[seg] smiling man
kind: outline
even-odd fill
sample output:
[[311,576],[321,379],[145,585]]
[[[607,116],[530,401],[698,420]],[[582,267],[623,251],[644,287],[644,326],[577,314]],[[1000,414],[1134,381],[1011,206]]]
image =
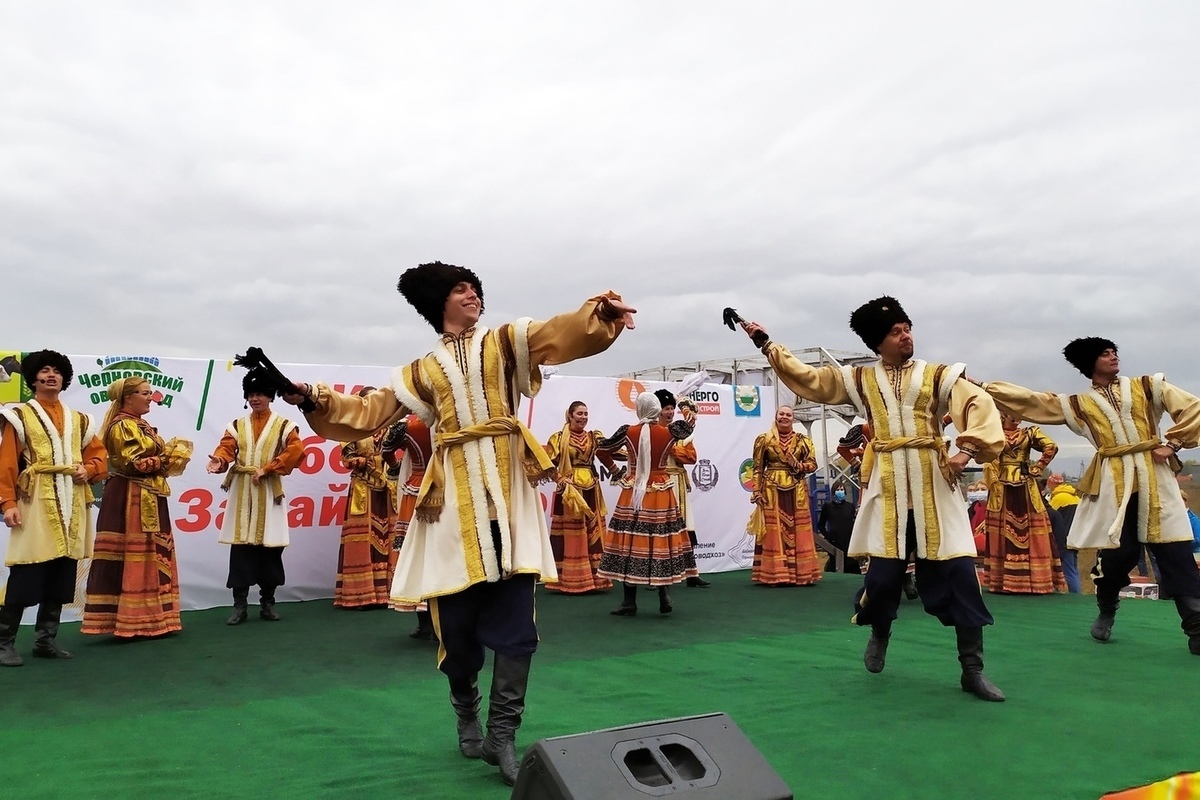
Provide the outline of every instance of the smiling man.
[[[916,582],[925,611],[956,630],[962,690],[986,701],[1004,701],[1004,694],[983,675],[983,627],[994,622],[984,603],[974,565],[976,550],[963,496],[958,492],[958,477],[971,458],[982,464],[998,456],[1005,440],[996,407],[983,391],[965,379],[965,364],[943,365],[916,360],[911,321],[895,298],[883,296],[862,305],[851,314],[850,326],[881,360],[873,366],[815,368],[796,359],[784,346],[771,342],[757,322],[744,326],[751,339],[756,339],[782,382],[800,397],[823,404],[853,404],[872,430],[873,467],[853,529],[848,556],[870,558],[863,586],[855,602],[855,623],[873,629],[863,657],[867,670],[875,674],[884,670],[887,648],[899,604],[909,553],[916,552]],[[942,431],[947,411],[960,434],[956,442],[959,451],[950,457]]]
[[[440,643],[438,668],[448,676],[461,754],[498,766],[504,783],[514,784],[519,768],[514,741],[524,708],[531,659],[538,643],[534,615],[534,586],[539,577],[557,578],[547,525],[536,485],[553,477],[554,466],[537,440],[515,416],[521,396],[533,397],[541,387],[540,365],[561,364],[606,350],[625,327],[633,328],[633,310],[612,292],[593,297],[577,311],[539,322],[524,318],[491,330],[478,323],[485,306],[481,282],[472,270],[434,261],[405,271],[397,285],[402,295],[439,334],[430,353],[393,371],[391,384],[359,398],[334,392],[326,385],[296,384],[297,393],[283,398],[297,404],[307,395],[317,407],[306,416],[316,433],[333,440],[354,441],[412,412],[432,429],[434,449],[395,571],[391,600],[402,606],[428,600]],[[478,678],[487,649],[495,651],[486,740],[480,728]]]
[[[1065,424],[1098,449],[1079,484],[1080,499],[1067,540],[1071,549],[1097,548],[1101,551],[1093,571],[1099,613],[1090,633],[1099,642],[1109,641],[1120,600],[1119,591],[1130,583],[1129,575],[1145,543],[1157,559],[1163,592],[1174,598],[1191,654],[1200,655],[1200,574],[1191,553],[1192,534],[1186,508],[1175,475],[1178,450],[1200,444],[1200,399],[1166,382],[1162,373],[1132,378],[1121,376],[1117,344],[1106,338],[1088,337],[1070,341],[1062,355],[1092,383],[1086,392],[1068,396],[1038,392],[1000,381],[982,385],[1004,412],[1039,424]],[[1165,412],[1174,424],[1161,436],[1158,425]]]
[[70,384],[74,372],[67,356],[48,349],[27,354],[21,362],[21,372],[34,397],[29,402],[0,410],[0,509],[11,532],[5,562],[11,571],[0,602],[0,666],[22,666],[23,660],[15,650],[15,639],[25,607],[38,605],[33,656],[48,658],[71,658],[72,654],[57,645],[56,638],[63,604],[74,601],[77,561],[92,556],[94,530],[90,510],[92,496],[89,485],[106,475],[106,450],[96,435],[100,424],[91,416],[70,410],[58,397]]

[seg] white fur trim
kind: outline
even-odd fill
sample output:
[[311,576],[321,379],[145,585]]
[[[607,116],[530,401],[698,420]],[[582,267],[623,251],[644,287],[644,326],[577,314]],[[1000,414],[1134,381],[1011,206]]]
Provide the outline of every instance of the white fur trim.
[[1096,447],[1096,442],[1090,430],[1076,415],[1070,403],[1070,396],[1064,395],[1058,395],[1059,399],[1060,405],[1066,425],[1076,434],[1084,437]]
[[1151,390],[1152,412],[1156,421],[1159,419],[1164,412],[1163,389],[1165,381],[1164,373],[1157,373],[1151,376]]
[[948,410],[951,393],[956,382],[966,373],[967,364],[959,362],[947,367],[943,374],[941,386],[937,387],[938,393],[938,406],[936,410],[936,423],[941,426],[940,419]]
[[859,392],[855,379],[855,370],[858,368],[851,366],[844,366],[840,368],[844,387],[851,402],[860,416],[864,418],[868,416],[866,407],[863,399]]
[[[28,406],[33,409],[36,416],[41,420],[51,444],[54,466],[65,466],[70,464],[73,453],[69,451],[75,432],[75,416],[65,403],[61,403],[63,414],[63,431],[61,437],[48,415],[36,399],[29,401]],[[71,475],[55,474],[53,479],[56,486],[59,509],[65,531],[69,533],[73,514],[73,496]]]
[[528,317],[522,317],[511,324],[514,336],[514,350],[516,358],[515,378],[518,390],[522,395],[532,398],[540,391],[540,382],[534,387],[531,377],[531,358],[529,350],[528,337],[529,328],[533,320]]
[[0,408],[0,416],[12,426],[18,439],[18,445],[22,450],[25,446],[25,438],[26,434],[24,422],[14,408]]
[[405,371],[410,368],[406,365],[394,368],[391,374],[391,388],[399,403],[408,409],[430,428],[434,427],[436,420],[435,409],[430,405],[408,390],[405,380]]

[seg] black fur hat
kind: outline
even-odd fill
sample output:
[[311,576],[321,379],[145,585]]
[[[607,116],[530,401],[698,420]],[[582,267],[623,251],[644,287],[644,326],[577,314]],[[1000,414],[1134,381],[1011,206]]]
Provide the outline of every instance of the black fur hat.
[[671,392],[665,389],[657,389],[654,393],[659,401],[661,407],[665,407],[669,406],[673,407],[677,407],[677,400],[675,395]]
[[69,359],[61,353],[49,349],[28,353],[21,361],[20,370],[30,391],[34,391],[37,375],[44,368],[48,366],[56,368],[62,374],[62,389],[64,390],[70,386],[73,376],[73,368]]
[[865,434],[862,424],[857,424],[850,427],[846,434],[840,438],[838,444],[843,447],[852,448],[856,448],[862,446],[865,442]]
[[398,280],[397,289],[405,298],[433,327],[439,334],[443,332],[443,320],[446,301],[452,289],[463,281],[472,285],[480,301],[480,314],[484,308],[484,296],[480,280],[474,272],[467,268],[435,261],[407,269]]
[[849,323],[851,328],[873,352],[878,353],[879,346],[894,326],[899,323],[906,323],[911,326],[912,322],[896,299],[889,296],[881,296],[862,305],[851,314]]
[[253,368],[246,373],[242,380],[244,398],[248,398],[251,393],[266,395],[271,401],[275,400],[277,392],[266,371],[259,368]]
[[1087,378],[1092,379],[1096,361],[1106,349],[1118,350],[1117,345],[1112,341],[1102,337],[1086,337],[1073,340],[1064,347],[1062,352],[1067,361],[1082,373]]

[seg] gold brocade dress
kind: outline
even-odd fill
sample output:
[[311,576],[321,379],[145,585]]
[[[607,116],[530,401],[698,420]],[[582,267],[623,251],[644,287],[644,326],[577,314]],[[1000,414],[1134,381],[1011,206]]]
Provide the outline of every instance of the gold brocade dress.
[[752,517],[751,527],[756,539],[751,580],[756,583],[777,586],[798,585],[812,585],[821,580],[822,570],[816,552],[808,487],[804,477],[817,469],[812,441],[802,434],[794,431],[783,435],[762,434],[755,439],[754,450],[755,499],[762,498]]
[[122,413],[116,416],[103,437],[108,454],[109,471],[97,520],[97,534],[88,578],[81,632],[85,634],[114,634],[119,637],[157,636],[181,630],[178,568],[167,501],[169,491],[166,478],[169,472],[176,474],[183,469],[179,457],[169,455],[170,449],[153,427],[139,417]]
[[[989,591],[1001,593],[1040,594],[1066,591],[1066,584],[1044,501],[1035,482],[1058,451],[1058,446],[1035,425],[1006,432],[1006,444],[998,459],[985,465],[985,478],[988,484],[988,499],[985,520],[986,539],[983,584]],[[1030,454],[1034,449],[1042,454],[1039,461],[1030,466]]]
[[[606,530],[605,518],[607,513],[595,464],[598,442],[604,438],[600,431],[567,432],[570,466],[567,474],[559,474],[551,511],[550,540],[559,580],[545,584],[547,589],[570,594],[576,594],[612,588],[612,580],[597,575],[603,553],[603,541]],[[558,464],[562,456],[562,431],[552,435],[546,447],[550,460]],[[571,498],[564,502],[567,493]]]
[[390,591],[392,529],[394,517],[394,496],[379,449],[380,432],[373,436],[344,445],[341,454],[343,464],[349,466],[351,459],[365,459],[365,465],[350,468],[348,495],[341,536],[334,606],[346,608],[387,607]]

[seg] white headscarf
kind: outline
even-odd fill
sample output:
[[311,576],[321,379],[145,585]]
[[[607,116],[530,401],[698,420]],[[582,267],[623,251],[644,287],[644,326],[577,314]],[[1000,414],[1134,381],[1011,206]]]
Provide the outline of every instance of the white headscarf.
[[661,405],[656,395],[651,392],[643,392],[637,396],[635,407],[638,419],[642,426],[639,437],[633,500],[633,509],[640,509],[648,484],[651,467],[651,425],[656,422],[661,412]]

